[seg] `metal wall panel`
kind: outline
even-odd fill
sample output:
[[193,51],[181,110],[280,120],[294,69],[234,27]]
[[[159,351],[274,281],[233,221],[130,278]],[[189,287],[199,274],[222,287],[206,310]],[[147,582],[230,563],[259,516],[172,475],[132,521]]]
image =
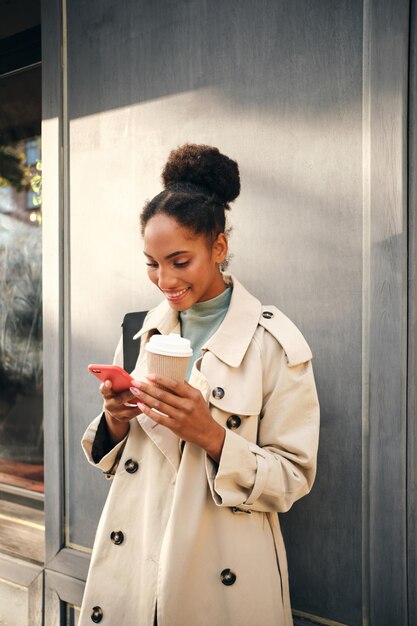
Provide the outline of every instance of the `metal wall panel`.
[[298,323],[312,344],[322,408],[322,431],[319,474],[314,492],[285,519],[295,606],[351,623],[361,622],[361,451],[362,127],[362,3],[304,2],[290,3],[165,3],[157,10],[146,3],[126,3],[117,9],[111,2],[68,4],[68,83],[70,130],[70,288],[69,421],[67,429],[69,544],[90,547],[108,483],[86,466],[78,444],[84,428],[101,407],[95,383],[85,372],[88,362],[110,360],[119,332],[118,324],[125,310],[146,308],[160,299],[145,278],[136,215],[145,200],[159,190],[159,173],[170,149],[186,141],[214,143],[241,163],[242,193],[233,210],[231,247],[234,256],[231,268],[264,302],[275,303]]
[[[243,191],[232,211],[232,270],[264,303],[274,303],[300,325],[311,345],[322,410],[319,472],[313,492],[282,517],[288,551],[293,605],[301,617],[311,614],[354,626],[370,621],[379,626],[405,623],[405,426],[406,252],[404,132],[409,1],[379,0],[361,2],[249,1],[114,2],[93,0],[87,3],[69,2],[63,9],[63,69],[58,99],[44,114],[53,152],[61,145],[61,173],[53,184],[54,163],[49,162],[49,218],[46,212],[50,283],[44,286],[49,307],[51,364],[46,363],[49,440],[59,446],[49,451],[49,472],[60,467],[60,454],[65,456],[65,471],[52,479],[52,492],[67,497],[54,509],[51,497],[46,503],[54,541],[50,542],[51,568],[82,579],[108,483],[86,463],[78,444],[85,427],[101,408],[96,383],[86,372],[88,362],[110,360],[120,332],[118,325],[125,311],[148,308],[160,300],[146,278],[138,227],[138,213],[145,200],[159,191],[159,175],[170,149],[186,141],[212,143],[240,162]],[[50,4],[52,33],[44,30],[48,55],[59,48],[57,1],[45,0],[44,13]],[[52,87],[45,84],[45,98],[50,98],[59,76],[54,65]],[[390,542],[387,572],[382,548]],[[51,606],[58,606],[49,575]],[[399,500],[396,510],[386,514],[394,496]]]
[[407,427],[406,423],[407,335],[407,142],[409,2],[381,1],[371,4],[371,58],[370,75],[371,97],[370,120],[370,213],[371,220],[370,241],[370,314],[369,347],[370,358],[369,385],[369,580],[370,587],[369,616],[371,624],[406,624],[408,617],[406,554]]

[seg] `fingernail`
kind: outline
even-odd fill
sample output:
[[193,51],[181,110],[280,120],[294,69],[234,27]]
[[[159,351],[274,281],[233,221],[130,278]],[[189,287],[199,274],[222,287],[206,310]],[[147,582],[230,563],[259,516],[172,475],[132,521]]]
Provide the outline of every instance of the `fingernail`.
[[140,396],[141,392],[137,388],[133,387],[130,387],[130,391],[133,395],[138,396]]

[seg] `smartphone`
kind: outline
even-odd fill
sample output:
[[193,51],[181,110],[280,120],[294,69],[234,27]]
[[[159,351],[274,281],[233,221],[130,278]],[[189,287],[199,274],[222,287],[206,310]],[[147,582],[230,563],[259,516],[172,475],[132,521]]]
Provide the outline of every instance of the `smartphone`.
[[117,393],[128,390],[131,385],[133,378],[121,367],[114,365],[110,365],[90,364],[87,369],[102,382],[109,380],[111,381],[113,391]]

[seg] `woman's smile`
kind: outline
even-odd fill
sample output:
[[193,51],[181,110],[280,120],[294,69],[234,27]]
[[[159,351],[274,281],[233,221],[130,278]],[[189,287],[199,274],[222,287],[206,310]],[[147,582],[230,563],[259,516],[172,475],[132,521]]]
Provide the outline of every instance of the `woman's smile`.
[[171,302],[175,302],[175,303],[179,302],[185,297],[187,293],[190,289],[190,286],[179,291],[173,292],[163,291],[164,294],[167,299]]

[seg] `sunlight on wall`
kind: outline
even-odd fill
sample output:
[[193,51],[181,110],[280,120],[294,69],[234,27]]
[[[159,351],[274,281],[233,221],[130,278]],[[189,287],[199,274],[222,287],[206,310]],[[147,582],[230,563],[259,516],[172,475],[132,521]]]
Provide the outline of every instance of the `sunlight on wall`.
[[[118,330],[116,326],[124,311],[146,308],[160,301],[158,293],[147,281],[138,226],[138,215],[145,201],[161,190],[160,174],[170,150],[186,141],[213,144],[239,162],[243,189],[231,213],[232,226],[231,250],[234,257],[230,271],[245,277],[246,282],[266,301],[282,300],[290,273],[300,292],[308,296],[320,271],[323,288],[322,308],[331,302],[343,285],[333,286],[334,267],[346,265],[346,256],[354,261],[342,270],[348,273],[360,271],[361,251],[351,247],[361,243],[361,102],[352,102],[344,106],[311,111],[263,110],[237,105],[215,88],[205,88],[161,98],[72,120],[70,124],[71,254],[71,281],[73,297],[73,331],[82,336],[89,336],[99,327],[103,337],[114,343]],[[258,281],[258,272],[263,263],[273,263],[276,267],[274,285]],[[97,304],[107,314],[97,317]],[[358,235],[348,242],[346,233]],[[328,297],[326,301],[326,283],[328,279]]]

